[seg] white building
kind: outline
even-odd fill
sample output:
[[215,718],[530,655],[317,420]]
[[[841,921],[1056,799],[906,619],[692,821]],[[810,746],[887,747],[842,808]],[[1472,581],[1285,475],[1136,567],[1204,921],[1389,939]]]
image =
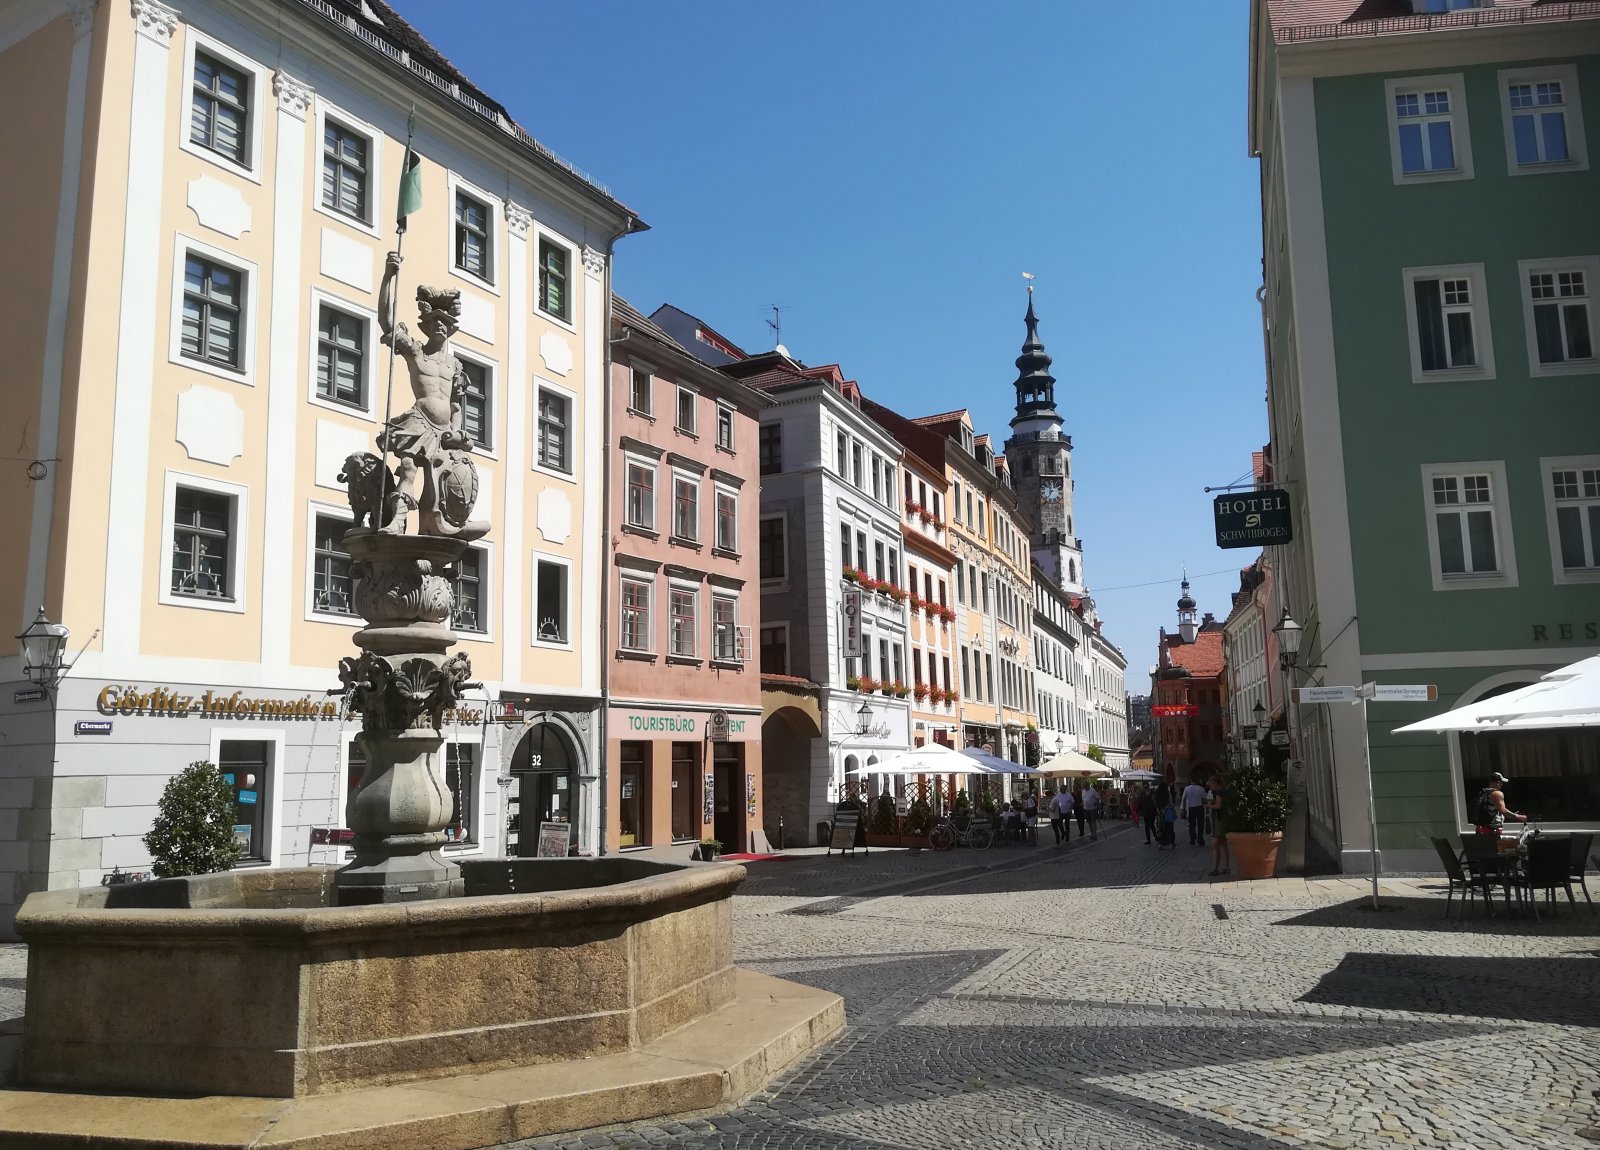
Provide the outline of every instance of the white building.
[[1083,714],[1077,653],[1084,645],[1082,620],[1071,607],[1071,597],[1062,591],[1035,565],[1033,571],[1033,638],[1034,678],[1041,758],[1047,760],[1063,750],[1082,750],[1079,739]]
[[1108,767],[1118,770],[1128,769],[1129,763],[1127,700],[1125,682],[1126,661],[1121,651],[1102,636],[1097,621],[1095,627],[1087,632],[1091,651],[1090,682],[1092,694],[1092,742],[1102,750]]
[[1239,747],[1245,746],[1243,733],[1246,726],[1259,726],[1258,738],[1265,735],[1265,726],[1277,720],[1282,704],[1281,675],[1268,656],[1271,628],[1276,618],[1271,600],[1273,584],[1267,559],[1262,555],[1241,572],[1240,590],[1234,593],[1232,610],[1223,625],[1229,704],[1229,729]]

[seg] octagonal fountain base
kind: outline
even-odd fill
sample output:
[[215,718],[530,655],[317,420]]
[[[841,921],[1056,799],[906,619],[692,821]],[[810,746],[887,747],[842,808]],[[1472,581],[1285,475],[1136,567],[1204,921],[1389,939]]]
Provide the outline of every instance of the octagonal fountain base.
[[838,996],[738,970],[732,966],[731,897],[744,868],[609,858],[463,862],[460,897],[359,907],[332,906],[331,873],[321,870],[254,871],[31,895],[16,920],[30,947],[20,1089],[0,1091],[0,1145],[93,1145],[479,1147],[566,1130],[717,1107],[751,1092],[843,1026]]

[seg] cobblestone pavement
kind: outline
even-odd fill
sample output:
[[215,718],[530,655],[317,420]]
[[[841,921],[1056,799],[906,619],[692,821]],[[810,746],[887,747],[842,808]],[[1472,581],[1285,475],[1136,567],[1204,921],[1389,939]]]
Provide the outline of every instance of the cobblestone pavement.
[[874,852],[866,858],[810,856],[754,864],[735,906],[737,959],[743,966],[842,993],[850,1016],[846,1033],[731,1113],[519,1144],[518,1150],[849,1148],[1063,1147],[1090,1150],[1265,1150],[1280,1147],[1596,1150],[1600,1145],[1600,919],[1581,904],[1541,923],[1519,918],[1444,920],[1442,879],[1385,879],[1380,912],[1364,909],[1370,884],[1357,879],[1208,880],[1209,853],[1187,847],[1158,852],[1123,823],[1091,842],[983,852]]

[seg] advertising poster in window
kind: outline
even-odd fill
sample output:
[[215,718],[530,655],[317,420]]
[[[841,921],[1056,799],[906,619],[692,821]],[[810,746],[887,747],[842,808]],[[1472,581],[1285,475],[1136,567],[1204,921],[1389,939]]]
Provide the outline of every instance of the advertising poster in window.
[[748,817],[755,818],[757,811],[757,790],[756,777],[754,773],[746,773],[746,812]]
[[715,806],[715,775],[713,771],[705,771],[703,781],[703,801],[702,820],[704,825],[710,825],[714,822]]

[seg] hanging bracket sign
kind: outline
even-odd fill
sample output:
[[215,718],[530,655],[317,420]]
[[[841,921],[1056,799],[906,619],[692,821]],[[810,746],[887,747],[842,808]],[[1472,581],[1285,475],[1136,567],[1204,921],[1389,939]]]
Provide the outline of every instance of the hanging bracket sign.
[[862,613],[862,593],[858,590],[850,590],[845,592],[843,599],[843,658],[858,658],[863,656]]
[[1220,549],[1280,545],[1293,541],[1293,535],[1289,495],[1278,488],[1220,494],[1214,499],[1214,520],[1216,544]]

